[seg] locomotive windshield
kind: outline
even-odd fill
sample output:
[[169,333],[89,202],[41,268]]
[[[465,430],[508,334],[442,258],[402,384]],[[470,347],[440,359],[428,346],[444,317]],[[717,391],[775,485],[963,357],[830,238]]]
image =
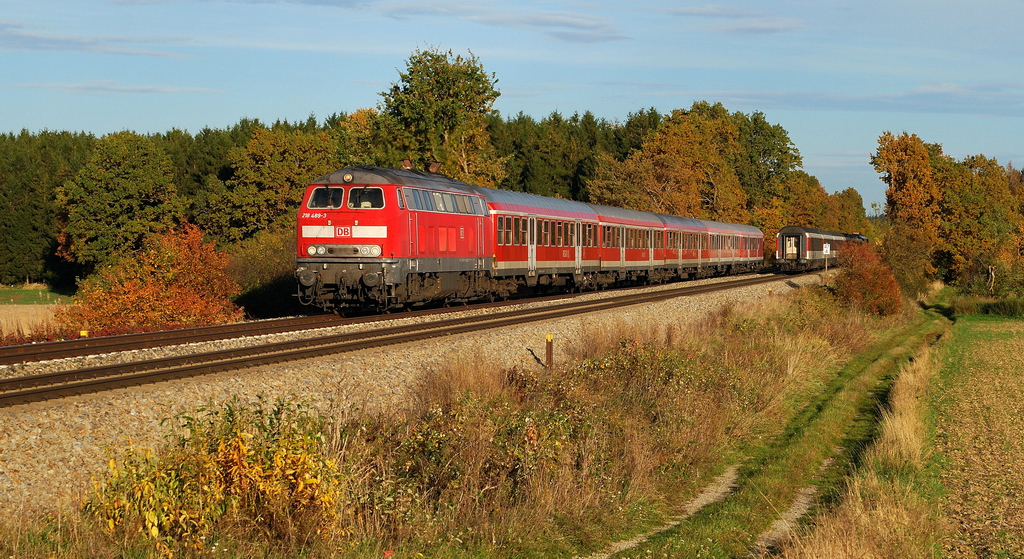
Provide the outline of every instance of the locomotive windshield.
[[378,209],[384,207],[384,196],[383,189],[372,187],[354,187],[349,190],[348,208],[361,209]]
[[326,187],[315,189],[310,197],[308,205],[309,208],[323,208],[336,209],[341,207],[344,194],[344,188],[335,188]]

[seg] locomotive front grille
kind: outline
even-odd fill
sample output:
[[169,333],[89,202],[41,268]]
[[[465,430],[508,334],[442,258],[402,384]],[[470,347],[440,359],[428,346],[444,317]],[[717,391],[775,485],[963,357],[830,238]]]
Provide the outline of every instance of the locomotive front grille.
[[326,245],[327,253],[334,256],[360,256],[360,247],[356,245]]
[[336,245],[312,245],[308,246],[306,251],[309,256],[359,257],[376,257],[381,255],[382,249],[380,245]]

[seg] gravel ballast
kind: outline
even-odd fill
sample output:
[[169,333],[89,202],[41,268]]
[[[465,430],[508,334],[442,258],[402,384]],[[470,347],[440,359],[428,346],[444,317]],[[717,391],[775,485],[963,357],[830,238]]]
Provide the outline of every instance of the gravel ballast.
[[[284,397],[303,400],[324,411],[350,408],[375,409],[401,408],[423,372],[452,363],[471,363],[496,369],[542,370],[547,333],[554,336],[556,366],[568,363],[567,346],[596,332],[635,332],[639,328],[661,328],[698,319],[727,303],[753,300],[821,281],[819,275],[805,275],[760,285],[548,321],[507,328],[455,335],[420,342],[304,360],[46,402],[0,409],[0,516],[53,511],[77,504],[92,487],[91,478],[103,476],[109,458],[128,446],[159,447],[167,428],[161,423],[176,414],[237,397],[243,400]],[[116,362],[249,345],[334,332],[366,330],[373,327],[366,324],[302,332],[61,360],[0,368],[0,378]],[[684,284],[711,283],[724,280],[716,279]],[[679,284],[649,289],[676,288]],[[474,315],[489,311],[465,311]],[[586,297],[605,297],[605,292]]]

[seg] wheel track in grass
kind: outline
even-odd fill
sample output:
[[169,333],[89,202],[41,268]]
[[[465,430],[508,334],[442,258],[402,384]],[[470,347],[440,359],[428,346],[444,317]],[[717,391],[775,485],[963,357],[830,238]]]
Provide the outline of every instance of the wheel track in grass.
[[930,311],[880,341],[847,364],[824,389],[797,413],[782,432],[770,443],[752,451],[754,455],[740,466],[735,489],[724,499],[710,504],[683,521],[648,534],[630,548],[618,548],[607,557],[626,558],[651,557],[757,557],[769,552],[806,511],[814,507],[812,493],[818,493],[818,501],[835,498],[844,476],[856,462],[860,453],[875,435],[880,410],[900,364],[913,357],[922,346],[936,342],[949,328],[949,321]]

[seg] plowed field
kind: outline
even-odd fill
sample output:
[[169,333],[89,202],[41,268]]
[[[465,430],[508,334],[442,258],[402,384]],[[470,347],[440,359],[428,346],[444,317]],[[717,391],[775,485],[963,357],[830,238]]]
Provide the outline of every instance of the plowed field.
[[1024,557],[1024,322],[974,317],[965,317],[958,320],[942,376],[942,395],[939,402],[936,449],[942,461],[941,478],[947,493],[944,512],[949,524],[949,535],[944,542],[944,556],[957,558]]

